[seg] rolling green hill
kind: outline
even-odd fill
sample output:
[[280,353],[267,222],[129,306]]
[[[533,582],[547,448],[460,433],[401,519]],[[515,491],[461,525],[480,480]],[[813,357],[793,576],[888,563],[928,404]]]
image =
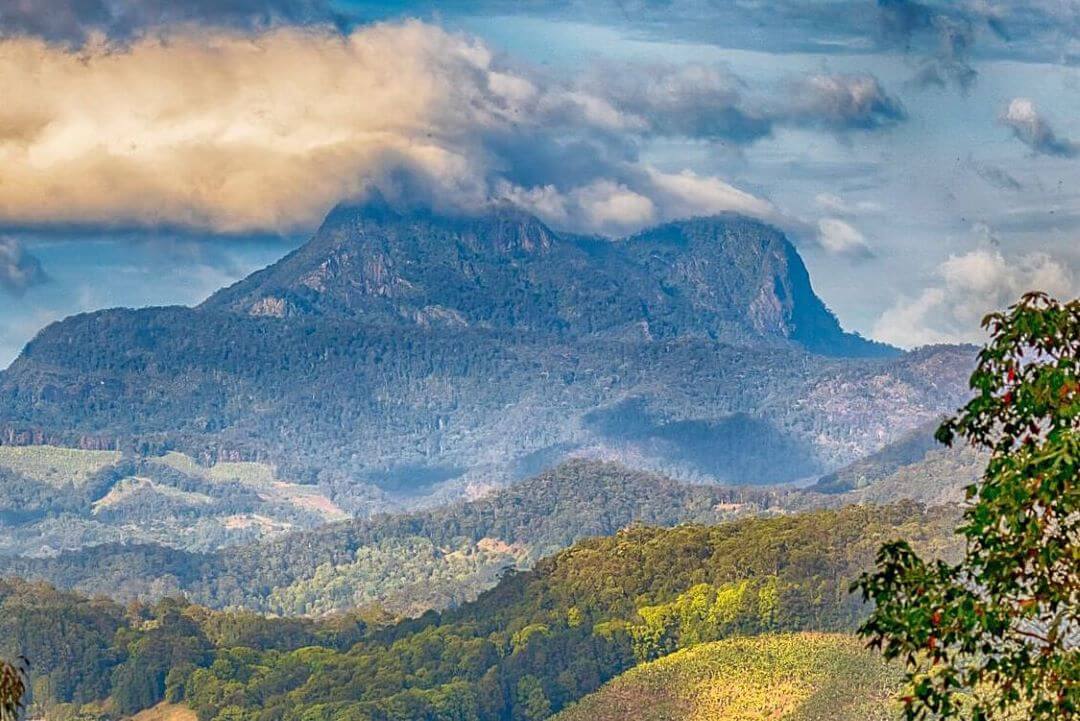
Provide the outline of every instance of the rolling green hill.
[[[407,614],[459,604],[493,585],[504,567],[522,568],[585,537],[610,535],[634,522],[668,526],[690,521],[714,522],[749,514],[782,512],[785,494],[762,489],[685,485],[657,475],[590,461],[573,461],[482,498],[424,511],[341,522],[251,543],[198,552],[157,543],[105,543],[46,557],[0,557],[0,573],[45,580],[62,587],[129,600],[154,600],[164,594],[180,592],[213,607],[237,606],[284,614],[320,614],[374,603]],[[193,528],[184,528],[180,493],[242,490],[256,482],[261,494],[308,489],[256,478],[227,482],[216,469],[198,471],[214,480],[164,485],[180,472],[163,473],[162,460],[144,463],[161,488],[172,492],[164,498],[138,496],[148,491],[119,482],[99,491],[104,501],[95,501],[98,512],[87,515],[100,526],[109,518],[134,541],[174,529],[173,543],[211,524],[215,517],[202,501],[195,505],[204,515]],[[243,496],[216,496],[214,501],[223,505],[217,523],[223,525],[237,516]],[[39,523],[74,523],[80,519],[69,513]],[[239,466],[254,474],[257,464],[223,464],[234,477]],[[38,525],[5,529],[10,535],[31,534]],[[171,463],[179,466],[183,457],[173,453]],[[140,537],[131,527],[148,529]]]
[[[540,561],[532,571],[505,575],[495,588],[456,608],[390,624],[373,612],[321,620],[267,618],[248,613],[211,611],[174,598],[152,605],[122,606],[24,583],[0,583],[0,655],[25,654],[32,659],[37,702],[72,712],[106,708],[127,716],[165,701],[186,704],[203,721],[282,719],[378,721],[490,721],[543,719],[590,694],[633,666],[717,641],[747,636],[812,630],[850,632],[866,612],[860,600],[847,592],[849,582],[870,564],[881,541],[902,536],[931,556],[955,550],[951,516],[904,505],[881,508],[856,508],[741,520],[712,526],[690,525],[669,529],[634,527],[610,537],[586,540]],[[830,700],[830,668],[852,669],[849,650],[834,654],[810,636],[806,662],[814,688],[787,688],[807,709]],[[760,681],[786,683],[795,654],[777,650]]]
[[865,650],[863,642],[849,635],[806,632],[731,639],[694,646],[633,668],[554,717],[553,721],[891,721],[899,718],[899,705],[892,699],[900,684],[901,673],[884,662],[879,654]]

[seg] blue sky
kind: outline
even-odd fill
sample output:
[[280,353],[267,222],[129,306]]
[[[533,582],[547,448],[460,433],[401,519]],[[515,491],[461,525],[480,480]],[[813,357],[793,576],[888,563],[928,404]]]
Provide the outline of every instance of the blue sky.
[[614,236],[670,217],[730,209],[757,215],[785,228],[806,260],[816,288],[847,328],[900,345],[978,340],[978,317],[1035,286],[1063,295],[1080,294],[1080,72],[1076,34],[1080,2],[873,2],[563,2],[339,3],[287,0],[192,3],[184,13],[162,2],[79,3],[47,0],[37,15],[16,3],[0,0],[0,77],[29,84],[26,67],[37,75],[16,106],[0,112],[0,274],[0,364],[7,363],[42,325],[69,314],[118,305],[193,303],[302,243],[331,204],[372,185],[399,188],[403,168],[409,173],[408,190],[437,205],[473,206],[491,197],[508,197],[532,208],[553,226]]

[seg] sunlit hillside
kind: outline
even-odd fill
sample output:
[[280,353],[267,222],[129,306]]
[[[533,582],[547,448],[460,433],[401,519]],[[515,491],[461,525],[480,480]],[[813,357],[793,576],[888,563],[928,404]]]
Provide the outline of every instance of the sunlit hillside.
[[892,696],[899,684],[900,671],[885,664],[877,654],[867,651],[856,637],[840,634],[802,633],[731,639],[695,646],[634,668],[555,717],[559,721],[882,721],[899,718]]

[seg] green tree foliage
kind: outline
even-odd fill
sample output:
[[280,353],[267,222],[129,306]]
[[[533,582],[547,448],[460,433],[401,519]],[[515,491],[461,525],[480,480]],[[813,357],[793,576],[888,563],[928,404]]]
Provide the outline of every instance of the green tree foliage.
[[154,705],[165,698],[168,674],[173,668],[203,664],[212,648],[198,623],[183,611],[186,604],[167,599],[154,609],[154,617],[143,624],[141,629],[130,631],[120,637],[131,636],[127,644],[127,659],[114,671],[112,681],[112,697],[118,710],[127,716]]
[[949,445],[959,437],[991,453],[984,477],[967,491],[970,503],[959,531],[966,543],[966,554],[957,565],[922,560],[905,542],[890,543],[881,549],[877,570],[862,577],[856,585],[876,607],[861,631],[889,658],[905,659],[911,690],[904,699],[907,719],[935,718],[1000,719],[1016,713],[1034,721],[1076,718],[1080,707],[1080,299],[1063,304],[1040,294],[1028,294],[1005,313],[992,314],[983,321],[993,337],[981,354],[970,384],[978,394],[937,432],[940,440]]
[[155,588],[184,593],[197,602],[218,608],[239,606],[282,615],[319,615],[376,603],[395,612],[414,614],[461,604],[495,584],[499,571],[509,565],[524,567],[585,537],[609,535],[634,522],[666,526],[688,521],[714,523],[739,514],[769,512],[785,504],[785,491],[680,484],[670,479],[608,463],[574,460],[483,498],[419,512],[352,520],[271,540],[199,554],[147,545],[103,545],[48,558],[0,558],[0,573],[37,578],[124,600],[152,596]]
[[613,536],[587,540],[539,562],[532,571],[506,574],[495,588],[458,607],[390,625],[364,622],[356,613],[323,621],[266,618],[247,612],[217,612],[176,599],[126,608],[27,583],[0,584],[0,638],[43,660],[34,667],[36,700],[77,713],[110,696],[109,708],[124,716],[164,700],[187,704],[204,721],[527,721],[542,718],[591,693],[639,661],[709,640],[768,631],[816,629],[853,630],[864,612],[862,602],[845,592],[851,580],[871,565],[881,536],[906,536],[922,551],[937,551],[956,518],[952,512],[924,510],[912,504],[745,519],[716,526],[689,525],[668,529],[633,526]]

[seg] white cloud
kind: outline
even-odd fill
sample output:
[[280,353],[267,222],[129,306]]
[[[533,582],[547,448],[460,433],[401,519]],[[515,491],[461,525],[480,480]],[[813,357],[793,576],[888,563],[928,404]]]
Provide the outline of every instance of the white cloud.
[[613,235],[618,235],[651,224],[656,221],[657,211],[652,200],[624,185],[605,180],[601,180],[574,191],[572,195],[574,204],[579,208],[585,221],[584,226]]
[[880,203],[873,201],[860,201],[853,203],[849,202],[840,196],[832,193],[821,193],[815,196],[815,204],[822,209],[835,215],[849,216],[883,212],[884,208]]
[[1029,147],[1033,153],[1063,157],[1073,157],[1080,153],[1080,145],[1071,140],[1058,137],[1048,121],[1039,113],[1032,100],[1025,98],[1013,98],[1001,116],[1001,122],[1011,129],[1015,137]]
[[818,240],[821,246],[829,253],[840,255],[867,256],[871,254],[869,246],[861,232],[845,221],[835,218],[825,218],[818,221]]
[[656,195],[662,199],[665,219],[716,214],[720,212],[730,211],[770,220],[781,220],[778,211],[768,202],[733,186],[716,177],[700,175],[688,170],[677,173],[664,173],[650,169],[647,174]]
[[874,76],[865,74],[839,75],[813,74],[791,83],[792,104],[787,112],[792,122],[813,125],[819,125],[836,130],[875,130],[889,128],[906,120],[907,113],[900,101],[889,95]]
[[608,236],[620,236],[659,222],[729,212],[755,217],[786,227],[793,227],[796,222],[782,214],[770,203],[712,176],[704,176],[688,171],[667,173],[642,165],[640,172],[631,174],[629,184],[602,179],[563,192],[552,186],[525,188],[506,183],[497,186],[497,194],[528,210],[552,225],[582,228]]
[[1032,253],[1009,257],[994,249],[979,249],[964,254],[951,256],[939,267],[937,284],[924,290],[913,298],[903,298],[879,317],[871,334],[876,339],[906,347],[912,347],[932,343],[959,342],[981,342],[986,338],[980,327],[981,319],[988,313],[1005,308],[1027,291],[1040,290],[1061,298],[1073,298],[1080,290],[1079,280],[1069,267],[1044,253]]

